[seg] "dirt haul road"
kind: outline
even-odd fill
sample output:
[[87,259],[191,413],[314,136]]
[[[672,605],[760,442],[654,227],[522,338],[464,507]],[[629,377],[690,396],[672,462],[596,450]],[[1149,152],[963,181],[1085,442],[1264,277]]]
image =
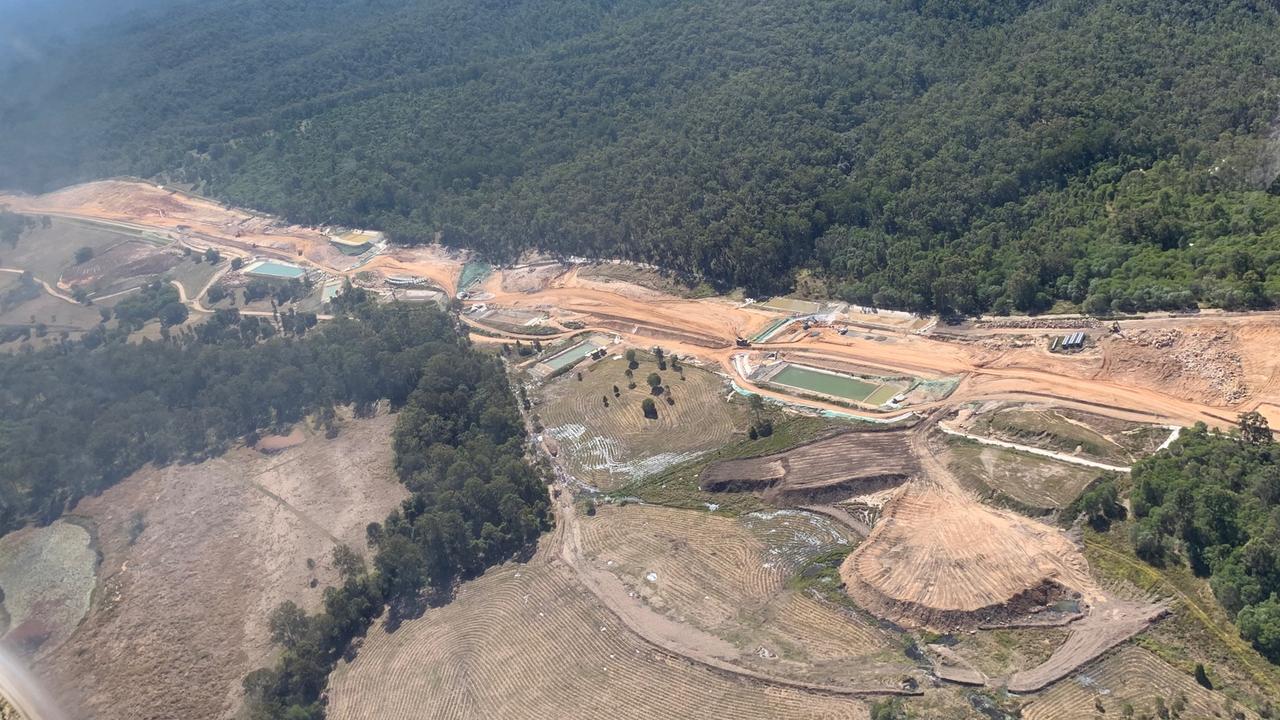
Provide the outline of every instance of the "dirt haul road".
[[[1263,382],[1243,400],[1226,406],[1184,398],[1159,375],[1143,376],[1144,364],[1136,362],[1107,370],[1089,358],[1050,355],[1040,347],[989,347],[980,343],[946,341],[902,331],[867,330],[842,336],[827,328],[819,328],[816,337],[807,336],[793,342],[756,344],[754,351],[793,353],[882,369],[885,373],[902,373],[929,377],[964,376],[957,390],[947,401],[916,406],[920,411],[971,400],[1057,400],[1060,404],[1131,420],[1185,424],[1203,421],[1212,426],[1230,425],[1237,413],[1260,408],[1266,411],[1280,401],[1280,363],[1272,359],[1268,343],[1241,343],[1239,350]],[[496,273],[483,286],[482,302],[491,307],[534,308],[569,314],[593,329],[617,335],[635,346],[661,345],[668,351],[719,365],[738,385],[770,397],[839,412],[849,412],[849,407],[797,398],[754,385],[733,369],[734,341],[757,331],[782,315],[717,299],[689,300],[666,296],[656,299],[637,299],[638,294],[602,289],[599,283],[578,288],[571,270],[542,288],[523,291],[504,290],[502,272]],[[1280,329],[1280,320],[1271,314],[1231,319],[1239,335],[1269,338]],[[681,337],[690,334],[716,342],[720,347],[708,347],[711,342],[692,343]],[[868,417],[898,414],[863,410],[857,413]]]
[[[1280,424],[1280,357],[1271,351],[1280,339],[1280,318],[1273,314],[1224,317],[1150,318],[1121,322],[1121,334],[1108,338],[1105,328],[1091,331],[1099,347],[1076,356],[1050,355],[1040,342],[1012,342],[1006,330],[936,338],[911,332],[916,323],[866,314],[875,324],[850,322],[856,329],[843,337],[830,328],[819,328],[792,341],[759,344],[753,349],[791,353],[924,377],[961,376],[962,380],[950,399],[914,406],[920,411],[971,400],[1053,400],[1061,404],[1123,418],[1165,423],[1229,425],[1238,413],[1256,409]],[[114,180],[82,184],[40,196],[0,195],[0,205],[15,211],[109,222],[190,240],[242,255],[247,252],[287,258],[340,277],[366,272],[384,276],[409,274],[426,278],[453,294],[464,258],[437,247],[395,249],[357,267],[332,247],[322,230],[281,223],[273,218],[143,182]],[[785,314],[720,298],[684,299],[627,283],[581,278],[578,270],[542,263],[535,270],[513,269],[493,273],[469,302],[500,307],[550,310],[554,321],[575,320],[639,346],[660,345],[670,351],[718,366],[741,386],[777,399],[848,414],[847,406],[791,397],[750,383],[734,370],[735,339],[752,335]],[[898,414],[863,410],[857,414],[874,418]]]

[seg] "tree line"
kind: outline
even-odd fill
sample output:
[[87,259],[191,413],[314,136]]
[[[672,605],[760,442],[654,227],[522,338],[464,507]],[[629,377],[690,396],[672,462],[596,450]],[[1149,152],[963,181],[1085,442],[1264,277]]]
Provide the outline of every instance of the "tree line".
[[180,8],[84,40],[35,68],[17,65],[1,78],[0,184],[39,189],[89,177],[127,173],[192,184],[222,198],[309,222],[378,227],[403,244],[443,240],[506,261],[535,246],[559,254],[628,258],[760,294],[795,289],[865,304],[942,313],[1039,312],[1055,306],[1106,313],[1216,305],[1236,309],[1280,304],[1280,193],[1271,133],[1280,68],[1280,11],[1266,0],[1147,2],[1143,0],[837,0],[668,0],[480,3],[432,0],[409,7],[388,1],[237,2]]
[[335,550],[335,563],[344,578],[342,586],[325,588],[323,609],[310,617],[290,602],[278,607],[270,619],[272,637],[284,651],[275,666],[256,670],[243,680],[252,718],[322,719],[328,676],[353,639],[364,634],[374,619],[389,607],[393,618],[417,612],[425,591],[430,597],[447,598],[454,584],[531,547],[551,522],[548,500],[541,472],[529,462],[523,422],[499,360],[466,348],[451,347],[426,359],[416,386],[400,411],[394,434],[395,466],[400,479],[413,494],[381,524],[371,523],[366,531],[374,553],[370,566],[344,546]]
[[1201,424],[1185,431],[1168,450],[1136,463],[1132,469],[1133,488],[1129,496],[1136,522],[1130,531],[1137,555],[1152,564],[1186,563],[1198,575],[1207,577],[1217,599],[1237,625],[1242,636],[1274,663],[1280,663],[1280,464],[1280,446],[1275,443],[1264,418],[1254,412],[1241,417],[1241,430],[1231,433],[1213,432]]
[[198,461],[220,452],[251,433],[288,426],[309,414],[340,403],[368,406],[385,397],[397,408],[407,401],[431,356],[461,346],[446,315],[419,309],[365,307],[303,336],[278,333],[270,321],[239,316],[234,310],[220,311],[208,322],[173,333],[168,340],[127,342],[127,333],[96,328],[79,340],[61,340],[42,350],[0,354],[0,532],[7,532],[33,520],[50,521],[85,495],[98,492],[150,462]]
[[[325,590],[323,611],[309,617],[288,605],[271,616],[273,636],[285,649],[278,666],[256,671],[244,680],[254,717],[322,718],[321,694],[334,661],[387,605],[396,613],[411,612],[425,592],[444,597],[458,579],[472,576],[532,545],[551,522],[542,472],[528,461],[523,422],[499,360],[471,348],[448,315],[425,306],[377,305],[362,291],[348,287],[333,303],[340,317],[301,336],[277,333],[272,323],[227,309],[162,341],[127,342],[127,333],[90,332],[83,340],[64,340],[42,350],[0,355],[0,533],[33,521],[51,521],[85,495],[100,491],[146,464],[203,460],[261,432],[280,430],[311,415],[331,418],[335,404],[353,404],[361,414],[383,399],[399,412],[393,438],[397,473],[412,495],[382,523],[371,523],[367,534],[375,553],[370,567],[345,546],[337,553],[344,584]],[[158,296],[167,285],[147,291]]]

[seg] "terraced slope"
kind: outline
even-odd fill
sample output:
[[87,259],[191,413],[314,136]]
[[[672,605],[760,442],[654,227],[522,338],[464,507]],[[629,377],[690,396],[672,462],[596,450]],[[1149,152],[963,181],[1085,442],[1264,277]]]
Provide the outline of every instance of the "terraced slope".
[[[1132,706],[1139,715],[1157,716],[1158,701],[1169,708],[1181,699],[1185,705],[1181,718],[1232,718],[1231,709],[1241,714],[1236,716],[1254,720],[1258,715],[1232,702],[1220,693],[1203,688],[1190,677],[1144,649],[1130,645],[1123,647],[1111,655],[1086,667],[1076,677],[1059,683],[1032,699],[1023,711],[1023,720],[1076,720],[1080,718],[1121,716],[1126,705]],[[1098,714],[1096,703],[1101,703],[1107,715]]]
[[898,484],[919,472],[919,464],[913,454],[905,431],[882,431],[878,432],[849,432],[806,444],[781,453],[761,457],[720,461],[709,465],[701,475],[701,488],[711,491],[758,491],[777,501],[831,502],[855,494],[880,489],[886,484]]
[[968,496],[919,483],[906,486],[899,497],[886,506],[877,525],[863,545],[846,559],[841,571],[856,602],[877,614],[904,623],[945,627],[958,622],[987,621],[1006,611],[1006,604],[1044,603],[1073,590],[1093,588],[1084,559],[1059,530],[1005,511],[1000,511],[981,505]]
[[870,715],[861,701],[802,694],[793,690],[753,686],[668,656],[633,635],[560,569],[539,557],[528,565],[506,565],[463,587],[453,602],[405,624],[391,634],[383,625],[372,629],[353,663],[342,663],[331,679],[329,717],[335,720],[364,720],[372,716],[389,720],[490,720],[562,720],[566,718],[616,718],[620,720],[703,719],[710,713],[725,718],[865,720]]

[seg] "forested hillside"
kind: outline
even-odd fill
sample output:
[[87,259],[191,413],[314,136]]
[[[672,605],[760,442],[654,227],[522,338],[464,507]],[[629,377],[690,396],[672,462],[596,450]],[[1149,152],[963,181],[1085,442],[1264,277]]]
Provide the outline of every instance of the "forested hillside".
[[935,311],[1041,311],[1060,299],[1100,312],[1195,306],[1260,307],[1280,303],[1280,97],[1280,12],[1269,0],[1041,0],[561,0],[466,1],[227,0],[172,10],[160,21],[120,25],[69,51],[0,76],[0,185],[39,189],[102,175],[129,173],[197,184],[205,192],[304,221],[381,227],[403,242],[423,242],[442,229],[446,240],[506,260],[529,248],[649,261],[756,293],[789,290],[802,272],[808,289],[863,303]]
[[[508,453],[520,458],[523,429],[500,366],[466,347],[444,313],[400,305],[375,308],[371,303],[348,308],[353,314],[328,323],[300,338],[275,333],[271,323],[223,310],[211,320],[161,342],[129,343],[125,332],[105,337],[99,332],[37,352],[0,353],[0,534],[34,520],[51,521],[83,496],[101,491],[144,465],[203,460],[247,436],[289,426],[312,413],[322,423],[332,422],[334,405],[351,404],[367,409],[383,398],[396,407],[409,405],[406,417],[422,419],[426,397],[436,400],[447,391],[453,419],[408,425],[419,438],[413,447],[400,449],[401,474],[412,491],[421,492],[445,482],[427,474],[441,459],[438,453],[419,459],[416,454],[436,450],[436,443],[474,441],[466,432],[471,417],[497,446],[515,438]],[[498,506],[502,496],[487,497],[491,514],[472,518],[476,537],[489,522],[504,526],[497,513],[522,510]],[[514,470],[484,468],[483,477],[509,477]],[[481,455],[496,463],[503,455],[488,445]],[[535,482],[528,500],[537,501],[543,492]],[[497,535],[475,545],[502,544]],[[474,568],[459,560],[456,572]],[[449,476],[460,484],[471,476]]]
[[1208,576],[1215,595],[1248,640],[1272,662],[1280,663],[1280,465],[1280,452],[1264,419],[1255,413],[1241,417],[1241,431],[1233,436],[1212,433],[1201,424],[1184,433],[1168,450],[1138,463],[1133,469],[1132,507],[1138,522],[1132,529],[1136,552],[1154,565],[1187,563],[1198,575]]

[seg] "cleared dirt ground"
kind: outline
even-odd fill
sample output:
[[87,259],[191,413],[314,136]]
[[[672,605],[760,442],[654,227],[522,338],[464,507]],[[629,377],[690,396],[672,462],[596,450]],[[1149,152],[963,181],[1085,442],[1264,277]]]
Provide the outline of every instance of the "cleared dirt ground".
[[[710,288],[704,286],[696,288],[690,287],[682,283],[675,278],[654,270],[627,264],[605,262],[581,268],[577,274],[578,282],[591,282],[617,285],[620,292],[634,292],[638,290],[649,290],[649,297],[660,297],[664,295],[683,297],[698,297],[712,294]],[[643,293],[637,293],[636,297],[643,297]]]
[[[1053,355],[1046,351],[1045,332],[997,329],[930,335],[931,322],[850,308],[843,322],[859,324],[864,315],[877,322],[865,323],[863,331],[842,336],[826,326],[791,343],[758,345],[759,349],[801,350],[835,360],[922,377],[964,375],[950,401],[1052,398],[1064,406],[1150,422],[1229,424],[1238,411],[1258,408],[1280,422],[1280,359],[1272,350],[1280,336],[1280,315],[1231,316],[1215,313],[1176,318],[1159,317],[1121,321],[1121,332],[1112,336],[1108,328],[1091,328],[1091,348],[1079,355]],[[464,258],[436,247],[397,249],[353,270],[347,256],[338,257],[319,230],[285,225],[268,217],[135,181],[106,181],[76,186],[41,196],[0,196],[0,202],[19,212],[94,219],[171,235],[180,232],[234,254],[270,254],[306,262],[339,275],[363,272],[422,275],[452,294]],[[784,314],[721,298],[685,299],[623,281],[599,282],[574,269],[545,264],[497,271],[488,278],[470,300],[496,306],[552,311],[553,320],[577,320],[591,329],[615,332],[644,346],[660,340],[673,351],[715,362],[731,373],[735,337],[749,337]],[[786,393],[754,387],[740,378],[740,384],[771,397],[787,398]],[[807,400],[808,405],[839,411],[838,407]],[[932,409],[938,402],[921,399],[919,407]]]
[[106,180],[76,185],[38,196],[0,194],[0,204],[15,212],[72,219],[81,218],[116,224],[127,231],[149,230],[169,239],[181,238],[194,247],[216,247],[233,256],[263,255],[309,264],[337,275],[353,275],[357,272],[376,271],[389,275],[413,275],[424,276],[453,296],[463,261],[459,255],[433,245],[389,252],[358,268],[353,267],[354,260],[333,247],[321,229],[287,224],[267,215],[227,206],[211,200],[145,182],[129,180]]
[[[272,658],[266,623],[269,612],[287,598],[313,609],[320,603],[322,589],[337,578],[330,565],[332,547],[342,541],[363,552],[365,524],[382,518],[407,494],[392,474],[390,432],[395,417],[384,416],[347,422],[338,438],[329,442],[308,432],[307,442],[271,456],[242,448],[201,464],[143,470],[96,497],[83,500],[73,512],[95,524],[103,559],[93,604],[83,625],[54,653],[41,659],[35,668],[76,718],[229,718],[239,704],[241,677]],[[132,545],[129,541],[134,512],[141,512],[143,529]]]

